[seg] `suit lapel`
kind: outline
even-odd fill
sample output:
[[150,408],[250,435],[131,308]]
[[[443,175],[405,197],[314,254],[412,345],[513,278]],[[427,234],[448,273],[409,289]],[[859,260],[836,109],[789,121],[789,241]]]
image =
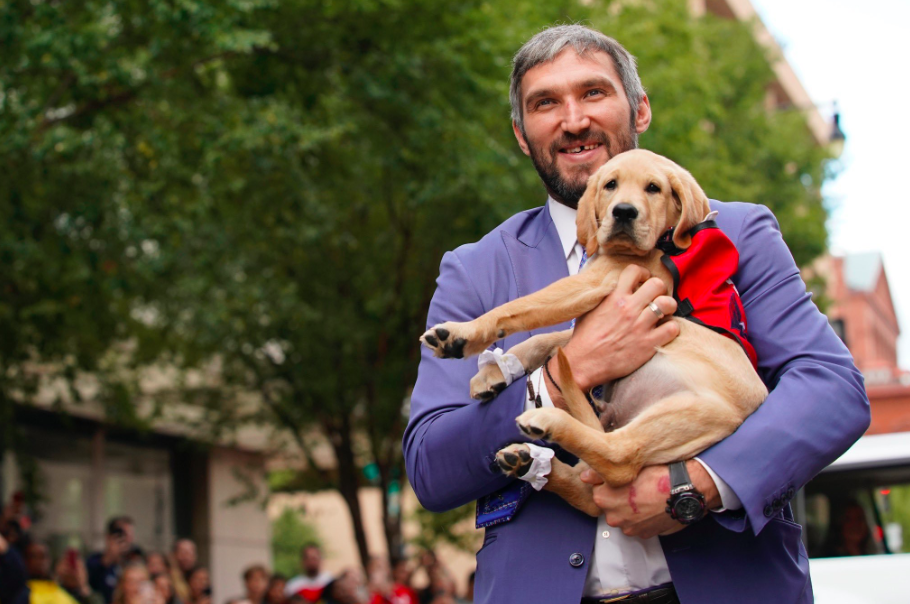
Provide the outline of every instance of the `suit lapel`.
[[[528,227],[516,236],[503,231],[502,236],[504,244],[508,252],[519,297],[535,292],[568,275],[568,271],[562,246],[555,226],[549,212],[549,206],[545,205],[543,209]],[[569,328],[569,322],[555,326],[544,328],[535,331],[542,333]]]

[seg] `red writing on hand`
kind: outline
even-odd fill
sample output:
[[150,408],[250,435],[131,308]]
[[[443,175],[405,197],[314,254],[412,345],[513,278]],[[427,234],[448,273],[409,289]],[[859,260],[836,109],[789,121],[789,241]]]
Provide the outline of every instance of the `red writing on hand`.
[[658,491],[669,495],[670,489],[670,485],[669,476],[662,476],[659,480],[657,485]]
[[634,514],[638,514],[639,510],[635,502],[635,494],[636,494],[634,486],[629,486],[629,492],[628,501],[631,508]]

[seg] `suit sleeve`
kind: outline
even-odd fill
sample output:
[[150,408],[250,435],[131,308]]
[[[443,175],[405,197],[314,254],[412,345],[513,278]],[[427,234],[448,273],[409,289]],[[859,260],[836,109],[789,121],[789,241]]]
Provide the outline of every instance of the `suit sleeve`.
[[826,318],[812,302],[772,213],[763,206],[756,206],[745,217],[737,246],[740,254],[740,265],[735,279],[746,313],[750,341],[756,349],[759,361],[759,371],[770,391],[768,398],[732,435],[699,455],[733,490],[742,502],[746,516],[728,513],[717,515],[718,522],[732,530],[741,531],[750,525],[757,535],[772,517],[780,514],[797,490],[841,454],[864,433],[870,422],[870,410],[861,373],[857,369],[849,352],[830,327]]
[[[495,453],[506,444],[528,440],[517,428],[515,418],[523,412],[526,398],[526,379],[517,380],[489,403],[481,403],[469,397],[469,381],[477,372],[477,359],[438,359],[423,345],[416,383],[411,398],[410,420],[403,438],[403,447],[409,480],[420,502],[426,509],[437,512],[457,507],[500,489],[512,480],[501,473],[495,463]],[[444,256],[427,320],[428,327],[447,320],[464,321],[473,319],[485,312],[488,308],[455,251]]]

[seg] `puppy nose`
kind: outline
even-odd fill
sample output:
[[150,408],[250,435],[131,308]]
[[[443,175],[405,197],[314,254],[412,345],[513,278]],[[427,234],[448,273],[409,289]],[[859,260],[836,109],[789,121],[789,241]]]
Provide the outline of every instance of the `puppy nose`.
[[619,222],[630,222],[636,218],[637,218],[639,212],[635,207],[627,203],[621,203],[614,206],[612,213],[615,220]]

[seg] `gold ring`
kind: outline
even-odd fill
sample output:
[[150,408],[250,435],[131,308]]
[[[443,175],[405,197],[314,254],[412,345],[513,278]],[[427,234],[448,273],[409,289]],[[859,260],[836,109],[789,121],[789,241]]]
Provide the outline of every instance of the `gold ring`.
[[648,306],[648,307],[656,316],[658,320],[662,319],[665,315],[655,302],[652,301]]

